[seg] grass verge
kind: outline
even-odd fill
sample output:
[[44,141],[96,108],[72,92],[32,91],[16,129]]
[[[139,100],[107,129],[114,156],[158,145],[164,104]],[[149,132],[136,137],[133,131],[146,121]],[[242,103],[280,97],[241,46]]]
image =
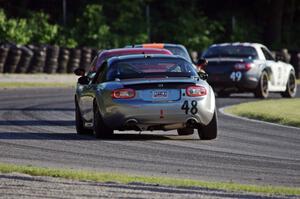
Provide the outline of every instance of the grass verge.
[[227,108],[225,112],[244,117],[266,121],[276,123],[298,127],[300,127],[300,98],[296,99],[291,99],[269,100],[265,100],[253,102],[244,103]]
[[104,173],[88,171],[84,171],[61,169],[44,168],[40,167],[26,166],[21,166],[9,164],[0,163],[0,173],[8,173],[15,172],[27,174],[34,176],[44,176],[57,177],[69,179],[80,180],[87,180],[101,182],[116,182],[125,184],[133,182],[156,184],[171,186],[196,187],[200,187],[214,189],[219,189],[231,191],[241,191],[259,193],[267,194],[288,195],[300,195],[300,188],[287,187],[271,186],[267,186],[247,185],[234,183],[218,182],[207,182],[195,180],[174,178],[159,177],[141,176],[128,175],[124,174],[110,173]]
[[0,88],[30,88],[47,87],[73,87],[76,85],[73,83],[66,83],[48,82],[0,82]]

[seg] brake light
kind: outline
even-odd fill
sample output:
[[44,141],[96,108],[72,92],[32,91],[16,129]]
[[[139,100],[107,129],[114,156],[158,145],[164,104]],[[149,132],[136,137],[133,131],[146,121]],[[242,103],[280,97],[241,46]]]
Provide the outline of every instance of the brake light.
[[203,96],[207,94],[207,91],[205,87],[201,86],[190,86],[186,88],[186,94],[191,97],[196,97]]
[[234,67],[236,70],[243,70],[247,71],[251,69],[253,67],[254,67],[255,64],[253,63],[236,63]]
[[131,89],[117,89],[112,91],[112,95],[111,95],[113,99],[129,99],[135,97],[135,90]]

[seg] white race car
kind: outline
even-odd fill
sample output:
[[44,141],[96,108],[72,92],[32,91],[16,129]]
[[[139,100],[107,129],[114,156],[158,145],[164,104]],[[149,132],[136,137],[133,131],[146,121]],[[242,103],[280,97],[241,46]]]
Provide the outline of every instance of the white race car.
[[266,46],[256,43],[224,43],[220,44],[215,44],[211,46],[201,55],[209,61],[205,69],[208,75],[208,81],[217,93],[219,97],[224,97],[234,92],[253,92],[257,98],[267,98],[270,91],[271,92],[279,92],[284,97],[295,97],[297,89],[295,71],[292,65],[276,60]]

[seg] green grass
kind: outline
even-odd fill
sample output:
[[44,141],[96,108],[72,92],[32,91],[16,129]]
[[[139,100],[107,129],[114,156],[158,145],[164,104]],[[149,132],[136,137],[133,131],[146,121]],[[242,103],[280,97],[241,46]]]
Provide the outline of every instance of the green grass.
[[0,88],[29,88],[34,87],[32,88],[43,87],[71,87],[76,85],[73,83],[65,83],[47,82],[0,82]]
[[233,106],[225,109],[225,113],[226,112],[244,117],[255,119],[287,125],[298,127],[300,127],[300,98],[296,99],[289,99],[269,100],[265,100],[253,102],[245,103]]
[[141,176],[121,174],[119,173],[106,173],[87,171],[77,170],[57,169],[47,168],[28,166],[21,166],[9,164],[0,163],[0,173],[8,173],[15,172],[27,174],[34,176],[44,176],[57,177],[69,179],[80,180],[87,180],[101,182],[116,182],[125,184],[133,182],[137,182],[151,184],[155,184],[171,186],[190,187],[200,187],[214,189],[219,189],[231,191],[239,191],[259,193],[267,194],[288,195],[300,195],[300,188],[288,187],[271,186],[267,186],[249,185],[225,182],[207,182],[195,180],[174,178],[160,177]]

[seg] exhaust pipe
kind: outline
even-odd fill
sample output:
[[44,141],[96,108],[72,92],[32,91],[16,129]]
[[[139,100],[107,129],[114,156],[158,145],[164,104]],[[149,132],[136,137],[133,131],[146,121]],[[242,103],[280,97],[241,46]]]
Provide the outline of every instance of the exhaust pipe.
[[142,131],[142,129],[138,127],[137,123],[138,125],[138,123],[136,119],[130,119],[126,121],[124,126],[129,129],[131,130]]
[[164,125],[163,128],[165,130],[172,130],[176,129],[189,128],[197,128],[198,124],[197,120],[194,118],[190,118],[184,123],[180,123],[172,124]]
[[186,127],[190,128],[194,128],[197,127],[198,123],[196,119],[192,118],[188,119],[186,123]]

